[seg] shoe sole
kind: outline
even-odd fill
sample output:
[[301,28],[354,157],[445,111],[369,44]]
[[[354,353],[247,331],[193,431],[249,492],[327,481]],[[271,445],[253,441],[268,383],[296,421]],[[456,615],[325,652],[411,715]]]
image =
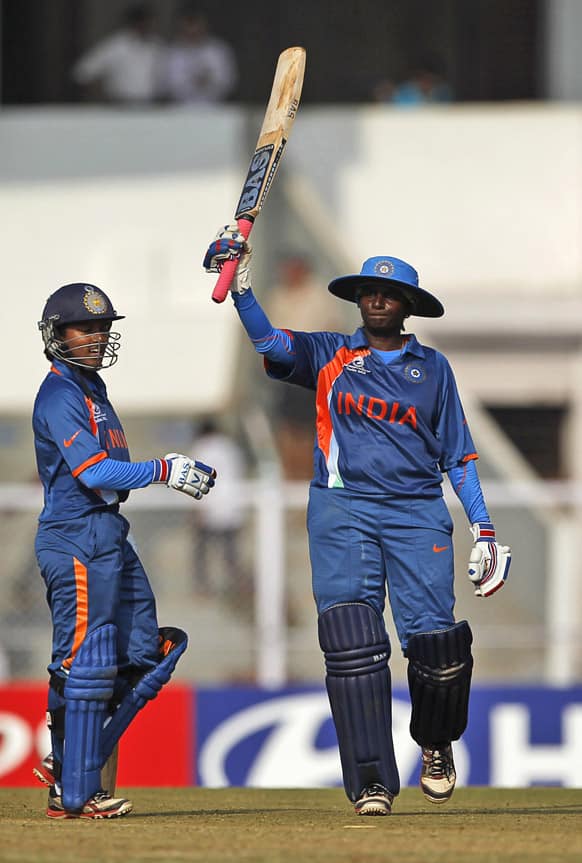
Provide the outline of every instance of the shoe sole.
[[360,806],[355,808],[356,815],[361,816],[385,816],[391,814],[391,807],[392,803],[382,799],[370,799],[363,802]]
[[54,811],[47,809],[46,816],[54,820],[64,820],[68,819],[87,820],[104,820],[118,817],[122,817],[130,813],[133,809],[133,804],[128,802],[116,810],[108,813],[76,813],[68,812],[64,810]]
[[429,791],[421,785],[421,790],[425,798],[430,802],[434,804],[442,804],[448,802],[451,798],[454,791],[454,787],[449,792],[445,792],[441,794]]
[[82,819],[91,820],[101,820],[118,817],[122,817],[128,814],[133,810],[133,805],[128,802],[113,812],[107,813],[81,813],[79,817]]
[[361,816],[386,816],[391,814],[391,810],[387,808],[378,806],[370,807],[363,808],[356,812],[356,815]]
[[68,813],[64,811],[52,811],[49,809],[47,809],[45,815],[52,820],[59,820],[70,819],[78,817],[78,816]]

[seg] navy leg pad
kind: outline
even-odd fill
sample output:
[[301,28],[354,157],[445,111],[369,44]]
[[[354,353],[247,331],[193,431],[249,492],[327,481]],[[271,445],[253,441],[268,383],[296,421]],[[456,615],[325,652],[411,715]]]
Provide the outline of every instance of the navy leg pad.
[[409,639],[406,654],[408,661],[408,678],[412,707],[410,730],[411,736],[419,745],[434,748],[460,738],[467,726],[469,696],[473,662],[471,651],[472,635],[468,622],[462,621],[447,629],[414,635]]
[[124,696],[115,712],[103,730],[101,754],[102,765],[106,762],[120,738],[137,714],[149,700],[155,698],[163,686],[169,681],[179,659],[186,649],[188,642],[187,633],[177,628],[169,627],[159,629],[162,659],[154,668],[144,674]]
[[72,664],[64,687],[65,709],[65,737],[62,770],[62,799],[65,810],[80,810],[88,799],[100,789],[101,745],[102,730],[117,673],[117,630],[113,624],[106,624],[94,630],[82,642]]
[[390,646],[383,619],[368,603],[353,602],[334,605],[320,615],[318,625],[320,646],[324,653],[326,666],[326,685],[337,735],[346,794],[353,801],[357,800],[364,788],[373,783],[379,783],[395,795],[399,792],[399,779],[392,742],[391,681],[388,666]]

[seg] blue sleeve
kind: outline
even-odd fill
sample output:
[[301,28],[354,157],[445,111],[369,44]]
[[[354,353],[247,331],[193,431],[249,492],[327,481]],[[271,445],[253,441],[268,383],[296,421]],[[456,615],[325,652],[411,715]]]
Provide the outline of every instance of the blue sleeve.
[[91,427],[91,414],[81,389],[74,383],[55,376],[43,398],[39,413],[46,426],[47,431],[73,476],[77,476],[86,466],[100,459],[105,459],[107,455]]
[[491,522],[484,499],[474,459],[460,465],[449,469],[448,476],[454,490],[462,504],[470,524],[478,522]]
[[292,340],[287,332],[273,327],[250,288],[242,294],[233,293],[234,303],[242,323],[257,352],[263,355],[270,361],[289,369],[293,367],[294,361]]
[[437,415],[435,419],[435,433],[442,447],[442,451],[439,464],[441,471],[447,472],[456,467],[468,461],[477,457],[476,449],[472,439],[458,392],[453,372],[446,358],[441,354],[437,354],[437,361],[440,365],[442,377],[440,385],[441,389]]
[[[234,303],[242,323],[255,347],[256,351],[264,356],[266,373],[272,378],[289,382],[310,389],[315,389],[319,359],[319,354],[331,357],[337,348],[332,333],[307,333],[277,329],[273,327],[250,289],[242,294],[233,294]],[[328,360],[321,360],[323,364]]]
[[156,464],[161,460],[153,460],[142,462],[126,462],[108,458],[106,458],[86,468],[78,475],[78,479],[86,486],[91,489],[127,490],[145,487],[154,481],[156,469]]

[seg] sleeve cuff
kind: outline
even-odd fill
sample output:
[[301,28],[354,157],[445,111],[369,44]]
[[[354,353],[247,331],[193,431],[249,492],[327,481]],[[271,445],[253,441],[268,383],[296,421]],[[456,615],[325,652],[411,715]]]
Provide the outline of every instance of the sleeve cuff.
[[152,483],[166,483],[170,474],[169,461],[166,459],[154,459],[152,463],[153,465],[153,470]]

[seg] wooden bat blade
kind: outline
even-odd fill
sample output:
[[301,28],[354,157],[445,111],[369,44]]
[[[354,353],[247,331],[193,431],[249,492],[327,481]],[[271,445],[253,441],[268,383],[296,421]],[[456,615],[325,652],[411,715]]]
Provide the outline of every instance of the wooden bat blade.
[[117,743],[107,761],[103,766],[101,770],[101,787],[105,790],[114,798],[115,793],[117,778],[119,743]]
[[306,53],[304,49],[299,47],[291,47],[282,52],[278,59],[270,96],[250,167],[235,213],[235,220],[245,216],[254,219],[258,214],[265,200],[278,167],[298,109],[303,83]]
[[[270,96],[256,146],[235,212],[235,216],[240,230],[246,238],[250,233],[253,223],[264,203],[279,165],[299,106],[304,76],[306,56],[305,48],[300,47],[290,47],[279,55]],[[224,265],[211,297],[217,303],[224,302],[238,266],[238,261],[227,261]]]
[[279,55],[272,87],[263,122],[259,135],[257,147],[263,136],[272,133],[281,132],[283,136],[287,137],[296,114],[300,99],[305,71],[306,53],[303,47],[290,47]]

